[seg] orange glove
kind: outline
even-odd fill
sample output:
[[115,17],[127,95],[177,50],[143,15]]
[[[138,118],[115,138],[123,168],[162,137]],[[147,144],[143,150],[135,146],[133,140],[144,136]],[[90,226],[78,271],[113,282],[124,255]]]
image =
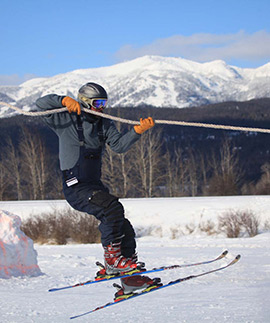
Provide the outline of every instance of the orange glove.
[[149,117],[145,119],[140,118],[140,125],[136,125],[135,124],[134,129],[137,134],[141,134],[147,130],[151,128],[155,125],[154,120],[150,117]]
[[70,97],[67,96],[62,99],[62,105],[66,107],[67,107],[69,113],[76,112],[79,116],[81,113],[81,109],[80,105],[77,101]]

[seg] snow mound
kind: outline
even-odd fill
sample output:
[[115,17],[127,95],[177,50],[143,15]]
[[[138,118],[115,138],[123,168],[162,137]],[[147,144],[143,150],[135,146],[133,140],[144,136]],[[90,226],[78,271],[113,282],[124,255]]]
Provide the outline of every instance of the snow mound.
[[13,214],[6,211],[0,210],[0,278],[7,278],[21,276],[37,276],[41,274],[40,268],[37,263],[37,253],[33,247],[33,241],[22,232],[20,228],[21,224],[21,220],[19,216]]

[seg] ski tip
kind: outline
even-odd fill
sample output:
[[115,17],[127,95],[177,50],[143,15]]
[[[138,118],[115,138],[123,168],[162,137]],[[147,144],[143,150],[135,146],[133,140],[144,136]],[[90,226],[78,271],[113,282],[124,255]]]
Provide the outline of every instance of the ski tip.
[[223,254],[220,254],[220,256],[214,260],[218,260],[223,258],[228,254],[228,250],[226,250],[221,253]]
[[240,253],[239,255],[236,256],[234,260],[230,263],[230,265],[235,264],[237,261],[238,263],[238,261],[241,257]]
[[240,254],[236,256],[235,260],[238,261],[241,257],[241,255]]

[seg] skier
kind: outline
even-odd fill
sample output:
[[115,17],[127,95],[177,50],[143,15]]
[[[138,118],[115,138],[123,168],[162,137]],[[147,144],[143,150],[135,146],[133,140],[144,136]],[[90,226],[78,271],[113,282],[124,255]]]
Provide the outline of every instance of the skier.
[[[107,275],[136,270],[142,264],[138,262],[134,230],[130,222],[125,218],[123,205],[119,201],[117,197],[110,194],[108,190],[101,181],[101,157],[106,142],[114,152],[124,153],[139,139],[142,133],[154,126],[153,118],[140,119],[140,124],[136,125],[124,135],[118,132],[113,122],[107,119],[82,111],[82,107],[90,110],[102,112],[107,105],[108,97],[104,88],[98,84],[90,82],[79,88],[77,100],[70,97],[50,94],[38,99],[36,103],[39,110],[45,110],[66,107],[68,112],[56,113],[44,117],[47,124],[59,136],[59,157],[63,178],[63,192],[68,203],[75,209],[95,216],[100,222],[99,229],[101,233],[101,240],[104,251],[105,270]],[[140,286],[149,285],[149,278],[140,278]],[[127,280],[121,281],[128,284]]]

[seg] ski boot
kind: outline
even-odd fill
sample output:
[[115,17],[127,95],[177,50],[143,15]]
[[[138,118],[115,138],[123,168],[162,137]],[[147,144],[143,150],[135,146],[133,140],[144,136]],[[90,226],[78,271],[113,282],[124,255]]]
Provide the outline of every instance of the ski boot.
[[137,260],[137,254],[135,254],[131,257],[130,258],[124,257],[121,253],[121,242],[117,242],[119,243],[113,243],[104,248],[104,256],[106,273],[110,275],[111,274],[123,274],[123,273],[132,271],[138,268],[142,268],[146,265],[143,263],[138,263]]
[[105,261],[105,265],[101,264],[100,262],[96,262],[96,264],[100,269],[96,274],[95,280],[109,279],[114,277],[128,274],[129,275],[140,272],[145,271],[145,264],[142,262],[138,262],[137,252],[135,253],[129,258],[124,257],[121,253],[121,243],[115,243],[103,248],[105,251],[104,255]]
[[156,278],[152,279],[150,277],[141,275],[137,275],[135,276],[127,277],[121,279],[121,286],[115,283],[112,285],[118,290],[116,291],[114,300],[115,302],[123,300],[135,295],[136,295],[136,291],[141,290],[142,290],[141,293],[146,292],[147,292],[158,287],[162,286],[161,280],[160,278]]

